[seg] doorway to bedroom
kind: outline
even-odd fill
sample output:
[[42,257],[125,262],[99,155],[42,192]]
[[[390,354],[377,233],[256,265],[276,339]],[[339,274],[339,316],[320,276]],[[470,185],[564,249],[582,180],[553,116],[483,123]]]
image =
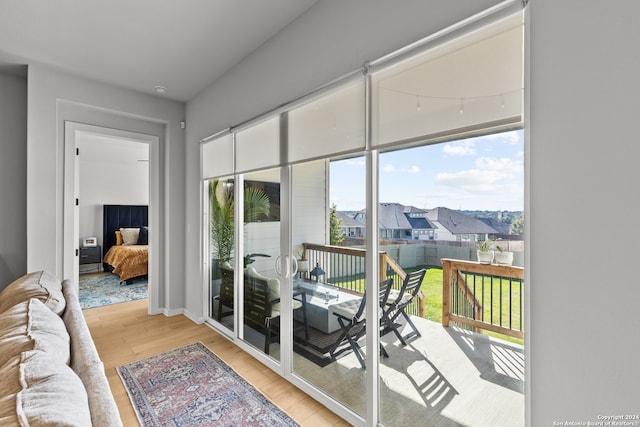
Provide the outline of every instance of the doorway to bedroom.
[[[105,224],[109,219],[104,216],[104,205],[136,206],[146,212],[149,204],[149,146],[147,142],[121,138],[105,134],[93,133],[80,133],[76,136],[78,185],[78,216],[79,248],[78,279],[81,308],[86,309],[141,299],[148,297],[148,277],[147,270],[148,260],[141,258],[144,268],[139,264],[135,274],[144,273],[130,278],[106,262],[106,257],[113,242],[105,233],[109,232]],[[134,219],[135,225],[128,216],[121,224],[132,232],[138,231],[135,243],[128,237],[126,246],[146,256],[147,241],[139,231],[141,227],[148,227],[147,216]]]

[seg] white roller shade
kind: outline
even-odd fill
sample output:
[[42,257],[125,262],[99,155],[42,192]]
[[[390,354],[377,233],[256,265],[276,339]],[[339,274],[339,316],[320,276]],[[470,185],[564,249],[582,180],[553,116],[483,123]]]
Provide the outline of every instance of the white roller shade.
[[365,85],[364,80],[337,90],[309,103],[290,111],[288,115],[288,161],[292,163],[304,160],[329,156],[333,154],[363,150],[365,146]]
[[373,75],[373,146],[415,139],[442,136],[504,123],[521,121],[523,99],[523,34],[522,19],[520,14],[463,36]]
[[276,117],[252,126],[246,129],[241,130],[236,133],[236,172],[240,173],[253,170],[277,166],[281,164],[280,151],[280,136],[279,128],[280,120],[278,115]]
[[232,175],[234,171],[233,137],[230,133],[229,134],[213,139],[202,144],[202,178],[206,179],[223,176]]

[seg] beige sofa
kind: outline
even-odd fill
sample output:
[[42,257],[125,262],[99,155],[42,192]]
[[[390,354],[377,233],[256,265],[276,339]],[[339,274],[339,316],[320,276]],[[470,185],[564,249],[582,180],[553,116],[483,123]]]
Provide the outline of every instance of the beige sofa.
[[9,285],[0,294],[0,426],[123,426],[99,357],[82,313],[73,283],[66,280],[62,282],[50,273],[42,271],[28,274]]

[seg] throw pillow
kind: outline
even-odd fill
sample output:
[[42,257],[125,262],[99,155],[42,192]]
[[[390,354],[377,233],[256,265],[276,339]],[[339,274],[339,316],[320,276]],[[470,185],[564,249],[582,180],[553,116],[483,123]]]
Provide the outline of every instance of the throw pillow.
[[139,229],[139,236],[137,241],[137,245],[148,245],[148,226],[144,226]]
[[140,229],[138,228],[120,228],[120,231],[122,235],[123,239],[123,244],[126,245],[134,245],[137,243],[139,235]]

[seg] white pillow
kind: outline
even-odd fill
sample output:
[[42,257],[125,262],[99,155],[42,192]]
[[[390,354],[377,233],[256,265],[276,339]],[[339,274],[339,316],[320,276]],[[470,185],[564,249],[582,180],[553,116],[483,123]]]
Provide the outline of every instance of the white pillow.
[[123,245],[136,245],[138,240],[140,229],[138,228],[120,228],[120,231],[122,235],[123,241]]

